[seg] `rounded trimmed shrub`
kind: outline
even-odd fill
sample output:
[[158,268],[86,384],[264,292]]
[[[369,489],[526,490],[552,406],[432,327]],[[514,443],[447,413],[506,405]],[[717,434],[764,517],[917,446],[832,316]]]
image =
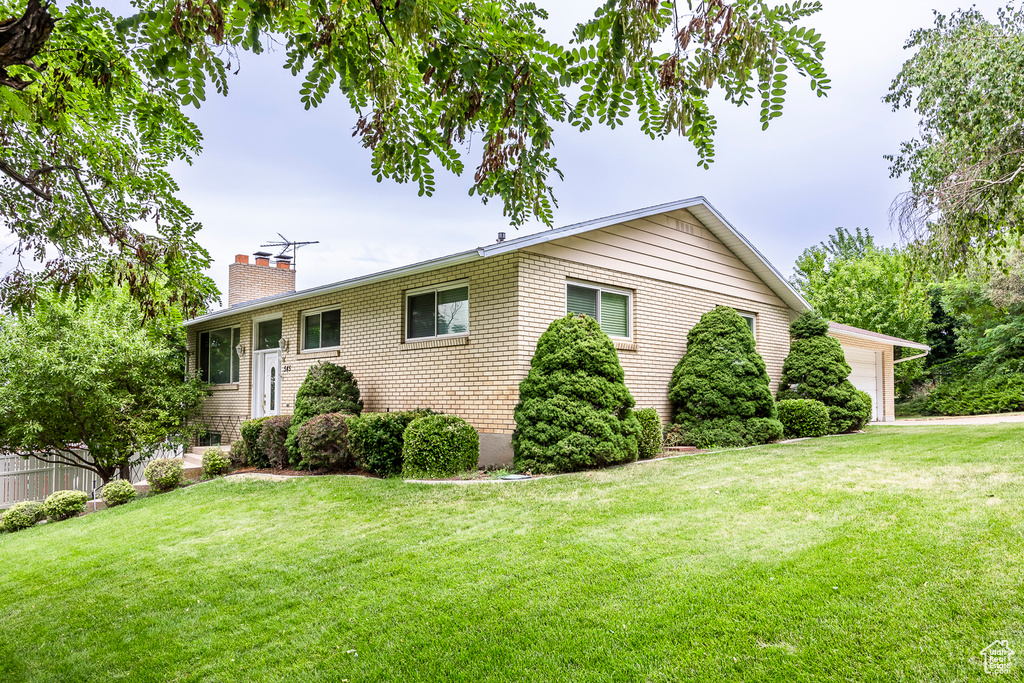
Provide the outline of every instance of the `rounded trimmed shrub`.
[[517,471],[550,472],[571,471],[631,462],[637,459],[640,424],[632,410],[635,402],[624,382],[624,373],[612,341],[592,317],[570,313],[563,318],[553,321],[538,341],[529,373],[519,386],[520,401],[515,410],[516,429],[513,435],[514,467]]
[[634,411],[640,426],[640,433],[638,441],[638,459],[645,460],[657,456],[661,451],[663,442],[661,417],[655,408],[645,408]]
[[126,480],[115,480],[105,484],[101,490],[101,497],[108,507],[113,507],[125,504],[134,500],[137,496],[137,492],[130,482]]
[[348,419],[348,443],[351,456],[360,467],[384,477],[398,475],[402,473],[403,461],[404,433],[409,424],[420,417],[435,414],[429,409],[414,410],[383,413],[366,413]]
[[163,492],[172,490],[179,487],[183,481],[183,460],[178,458],[158,458],[149,462],[144,471],[144,476],[153,492]]
[[669,387],[669,396],[674,412],[673,421],[687,437],[679,435],[680,445],[693,445],[701,448],[755,445],[780,439],[783,431],[769,386],[769,380],[764,361],[756,350],[754,338],[746,321],[732,308],[720,306],[702,315],[701,320],[688,332],[686,352],[675,368]]
[[790,327],[792,339],[790,352],[784,361],[782,374],[776,396],[779,401],[794,399],[811,399],[819,401],[828,408],[830,424],[828,433],[841,433],[860,428],[870,414],[870,400],[866,405],[860,394],[848,379],[851,369],[847,362],[839,341],[827,336],[828,323],[811,311],[805,311]]
[[313,417],[298,429],[297,443],[301,457],[297,467],[308,469],[331,469],[348,468],[352,464],[348,444],[348,426],[347,421],[351,416],[347,413],[327,413]]
[[229,470],[231,466],[231,462],[228,455],[220,448],[209,448],[204,451],[202,459],[202,474],[204,478],[212,478],[223,474]]
[[248,450],[244,441],[240,439],[231,443],[229,450],[228,456],[232,470],[245,467],[249,464],[248,454]]
[[447,477],[476,468],[479,458],[479,438],[475,429],[464,420],[454,415],[439,414],[420,417],[413,421],[405,430],[403,452],[403,476],[407,478]]
[[43,504],[43,511],[50,520],[61,521],[71,518],[85,511],[88,500],[88,496],[85,492],[72,490],[61,490],[50,495]]
[[299,429],[314,416],[332,413],[361,414],[363,406],[356,380],[351,372],[343,365],[336,365],[327,361],[321,361],[310,368],[296,395],[294,411],[287,439],[287,446],[292,466],[300,466],[302,458],[297,440]]
[[35,501],[24,501],[13,505],[0,515],[0,532],[15,532],[32,526],[46,517],[42,503]]
[[[258,446],[258,442],[262,432],[264,422],[270,418],[268,416],[244,421],[240,426],[241,444],[241,449],[244,454],[244,462],[257,468],[264,468],[269,466],[269,462]],[[232,444],[232,453],[234,453],[234,444]]]
[[261,433],[257,442],[256,451],[261,462],[266,462],[267,466],[282,469],[290,466],[289,454],[286,443],[292,418],[289,414],[282,416],[267,417],[262,424]]
[[779,418],[784,427],[786,438],[818,437],[829,433],[830,423],[828,407],[819,401],[811,399],[788,399],[777,402]]

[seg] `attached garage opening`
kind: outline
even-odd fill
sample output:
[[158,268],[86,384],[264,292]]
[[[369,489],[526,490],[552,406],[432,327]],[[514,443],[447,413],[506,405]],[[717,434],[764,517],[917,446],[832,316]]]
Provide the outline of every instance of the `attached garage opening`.
[[885,418],[883,414],[882,361],[882,351],[842,346],[847,361],[851,368],[849,379],[856,389],[863,391],[869,395],[872,401],[871,416],[871,421],[881,421]]

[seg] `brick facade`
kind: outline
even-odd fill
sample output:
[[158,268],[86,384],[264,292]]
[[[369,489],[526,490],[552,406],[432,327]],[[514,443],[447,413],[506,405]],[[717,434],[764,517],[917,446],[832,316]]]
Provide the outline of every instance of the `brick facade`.
[[[518,385],[527,373],[537,340],[552,320],[565,315],[567,278],[626,289],[633,293],[633,341],[616,343],[628,385],[639,407],[655,406],[666,421],[670,415],[666,389],[674,366],[685,351],[686,334],[705,311],[722,304],[755,314],[757,343],[775,388],[789,344],[790,310],[781,302],[771,305],[541,255],[518,251],[482,260],[264,307],[189,328],[190,370],[196,370],[198,333],[214,329],[239,325],[242,353],[238,383],[215,386],[203,409],[212,424],[236,424],[251,415],[253,318],[280,313],[282,320],[282,413],[292,410],[296,393],[311,365],[321,360],[343,364],[356,375],[367,412],[426,407],[462,416],[479,431],[489,461],[497,462],[511,459],[510,438],[514,428],[513,409],[518,399]],[[404,342],[405,292],[414,288],[467,280],[469,289],[469,332],[468,337],[412,343]],[[340,350],[300,352],[303,311],[337,306],[341,310],[342,330]],[[238,438],[237,427],[230,426],[221,434],[224,443]]]
[[257,263],[250,264],[247,257],[239,255],[234,263],[229,265],[228,307],[266,297],[293,292],[296,286],[296,272],[285,262],[280,262],[275,266],[270,265],[269,259],[257,259]]

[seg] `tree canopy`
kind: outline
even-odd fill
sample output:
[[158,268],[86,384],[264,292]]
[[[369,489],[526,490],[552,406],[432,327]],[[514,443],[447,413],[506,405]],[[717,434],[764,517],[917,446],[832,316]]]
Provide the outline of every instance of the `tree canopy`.
[[902,144],[899,154],[890,156],[892,177],[906,176],[912,187],[893,204],[892,213],[904,236],[917,243],[920,256],[960,270],[970,265],[973,251],[988,255],[998,254],[1007,244],[1007,237],[1024,233],[1024,17],[1024,11],[1007,6],[992,23],[974,8],[945,15],[936,12],[934,26],[913,32],[905,48],[916,51],[895,78],[886,99],[895,110],[911,108],[919,115],[919,136]]
[[567,121],[583,131],[599,123],[615,128],[633,115],[652,139],[681,133],[695,146],[699,165],[709,166],[717,124],[707,101],[715,88],[733,105],[760,102],[762,126],[781,114],[791,72],[805,76],[819,97],[828,91],[821,36],[800,23],[821,9],[820,2],[799,0],[772,6],[762,0],[651,0],[601,3],[592,18],[580,22],[567,46],[549,41],[542,26],[547,14],[534,3],[517,0],[298,0],[290,3],[259,0],[133,0],[138,13],[121,19],[82,0],[57,5],[33,0],[0,0],[0,205],[22,259],[43,264],[39,270],[24,262],[0,284],[0,302],[12,307],[30,303],[42,282],[85,291],[101,278],[123,281],[138,299],[147,303],[154,279],[166,278],[175,294],[173,304],[193,313],[214,294],[211,283],[200,275],[209,258],[194,238],[199,225],[179,198],[167,167],[174,161],[190,161],[200,150],[201,135],[180,109],[203,101],[209,88],[224,94],[240,52],[261,53],[270,42],[283,43],[287,68],[301,80],[299,95],[307,107],[317,106],[336,89],[354,109],[354,134],[371,153],[373,175],[416,184],[422,195],[433,192],[435,165],[461,175],[468,140],[479,137],[472,195],[500,200],[513,226],[534,218],[550,223],[554,204],[553,179],[561,175],[552,151],[554,124]]

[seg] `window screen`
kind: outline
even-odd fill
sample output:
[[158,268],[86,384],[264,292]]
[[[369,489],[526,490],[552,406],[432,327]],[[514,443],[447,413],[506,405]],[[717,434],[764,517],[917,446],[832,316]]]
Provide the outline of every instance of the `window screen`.
[[422,294],[409,296],[407,306],[407,338],[411,339],[435,336],[435,322],[434,318],[435,304],[435,291]]
[[588,315],[596,319],[601,327],[610,337],[630,338],[631,296],[625,293],[605,290],[599,286],[591,287],[583,285],[567,284],[566,312]]

